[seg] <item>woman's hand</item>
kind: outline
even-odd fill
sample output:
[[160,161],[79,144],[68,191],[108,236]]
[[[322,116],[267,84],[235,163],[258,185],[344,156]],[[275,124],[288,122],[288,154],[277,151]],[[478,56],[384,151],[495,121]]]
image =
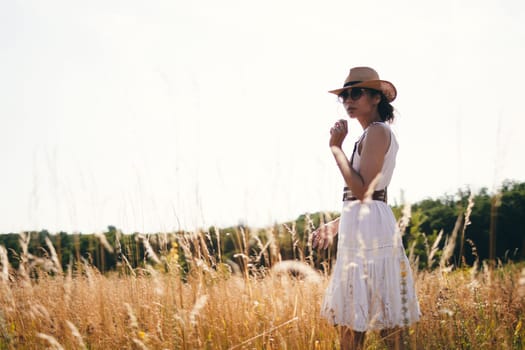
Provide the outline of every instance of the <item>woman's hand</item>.
[[341,148],[344,140],[347,135],[348,131],[348,125],[346,120],[342,119],[339,119],[330,130],[331,138],[330,136],[329,146],[331,147],[335,146]]
[[321,226],[316,230],[312,234],[312,248],[318,247],[324,249],[328,248],[329,245],[331,245],[336,234],[337,234],[338,228],[339,219],[336,219]]

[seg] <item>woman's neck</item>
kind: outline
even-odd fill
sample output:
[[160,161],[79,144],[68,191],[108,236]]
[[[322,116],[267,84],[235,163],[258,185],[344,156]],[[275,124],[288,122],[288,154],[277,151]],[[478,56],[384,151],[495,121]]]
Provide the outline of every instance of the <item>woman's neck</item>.
[[367,116],[365,116],[362,118],[358,118],[358,120],[364,130],[370,125],[373,123],[377,122],[381,122],[381,119],[379,113],[375,113],[375,114]]

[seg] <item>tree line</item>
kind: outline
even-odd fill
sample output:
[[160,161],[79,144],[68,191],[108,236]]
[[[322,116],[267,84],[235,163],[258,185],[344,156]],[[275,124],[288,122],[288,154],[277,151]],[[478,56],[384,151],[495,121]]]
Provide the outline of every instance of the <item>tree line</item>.
[[[337,217],[339,213],[329,212],[320,212],[300,215],[296,220],[259,229],[239,225],[225,228],[212,227],[198,232],[179,232],[147,234],[139,233],[124,234],[114,226],[108,226],[106,232],[93,234],[39,231],[0,234],[0,245],[5,246],[10,265],[16,269],[22,260],[29,257],[36,262],[54,252],[63,268],[84,262],[92,265],[102,272],[140,268],[151,262],[160,266],[175,258],[183,269],[188,263],[188,259],[204,259],[212,265],[227,264],[244,270],[248,268],[269,267],[278,261],[290,259],[308,261],[320,269],[325,269],[330,266],[336,254],[337,238],[327,251],[312,250],[309,240],[310,233],[321,224]],[[407,253],[419,260],[419,268],[432,268],[429,258],[430,247],[435,247],[438,257],[447,241],[454,240],[454,251],[450,262],[456,265],[473,264],[475,260],[490,260],[494,261],[525,260],[525,182],[505,181],[497,193],[491,193],[485,188],[473,194],[470,190],[460,190],[454,195],[445,195],[439,198],[422,200],[410,206],[394,205],[392,209],[400,224]]]

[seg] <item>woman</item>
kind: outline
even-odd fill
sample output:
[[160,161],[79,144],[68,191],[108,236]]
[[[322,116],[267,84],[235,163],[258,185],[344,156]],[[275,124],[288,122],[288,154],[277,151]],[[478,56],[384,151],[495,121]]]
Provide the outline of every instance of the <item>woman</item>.
[[351,69],[343,87],[329,92],[337,95],[351,119],[357,119],[364,131],[355,145],[349,160],[341,147],[348,132],[347,121],[341,119],[331,128],[329,145],[346,185],[343,196],[343,208],[340,218],[322,226],[313,233],[313,246],[326,248],[339,231],[336,263],[322,305],[321,314],[331,323],[340,327],[341,349],[362,349],[366,331],[378,329],[390,348],[400,348],[401,329],[419,320],[420,312],[410,268],[393,213],[387,203],[387,189],[394,169],[398,143],[388,124],[394,119],[392,103],[396,96],[396,89],[392,83],[380,79],[376,71],[368,67],[357,67]]

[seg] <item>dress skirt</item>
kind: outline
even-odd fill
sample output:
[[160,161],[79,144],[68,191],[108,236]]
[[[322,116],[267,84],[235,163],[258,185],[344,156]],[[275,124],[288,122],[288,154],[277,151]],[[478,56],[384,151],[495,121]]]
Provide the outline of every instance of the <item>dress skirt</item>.
[[321,315],[334,325],[343,325],[360,332],[365,331],[407,326],[419,320],[420,311],[411,270],[393,214],[389,206],[385,202],[372,200],[363,203],[359,201],[344,201],[339,224],[337,258],[329,284],[322,303]]

